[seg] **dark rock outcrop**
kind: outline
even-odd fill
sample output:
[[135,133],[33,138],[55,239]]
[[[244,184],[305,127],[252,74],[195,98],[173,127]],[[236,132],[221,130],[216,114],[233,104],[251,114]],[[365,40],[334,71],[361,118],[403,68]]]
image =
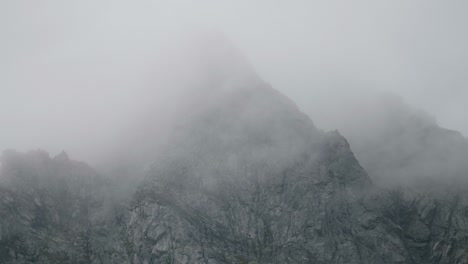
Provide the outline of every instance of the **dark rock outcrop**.
[[[119,183],[98,174],[84,164],[72,161],[64,153],[53,159],[41,151],[24,154],[9,151],[3,155],[0,178],[0,263],[145,263],[210,264],[339,263],[354,264],[363,263],[440,264],[467,263],[468,233],[468,197],[462,187],[440,186],[416,192],[400,189],[383,190],[375,187],[351,150],[347,140],[336,131],[325,133],[317,129],[309,118],[298,110],[294,103],[270,87],[249,70],[238,70],[244,63],[242,59],[226,59],[232,49],[220,49],[207,59],[208,64],[198,65],[203,71],[201,81],[196,84],[203,88],[185,116],[181,118],[163,153],[148,171],[147,175],[124,207],[115,200],[114,190],[120,190]],[[222,66],[227,62],[236,62],[234,66]]]
[[2,170],[0,174],[0,263],[87,263],[100,262],[111,259],[115,253],[113,247],[119,245],[121,238],[117,238],[113,232],[120,229],[115,224],[119,214],[117,205],[113,204],[110,182],[96,173],[93,169],[83,163],[72,161],[63,153],[54,158],[50,158],[48,154],[42,151],[34,151],[24,154],[6,150],[2,157]]

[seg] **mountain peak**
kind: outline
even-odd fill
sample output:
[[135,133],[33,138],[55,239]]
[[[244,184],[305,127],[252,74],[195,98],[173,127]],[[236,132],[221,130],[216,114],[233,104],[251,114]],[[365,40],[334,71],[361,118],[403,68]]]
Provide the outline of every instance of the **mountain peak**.
[[182,40],[183,43],[180,51],[176,52],[176,56],[181,56],[182,66],[183,70],[188,70],[188,78],[192,78],[190,84],[198,84],[197,89],[224,89],[228,87],[228,83],[241,81],[257,77],[255,72],[249,61],[242,53],[239,48],[234,45],[224,34],[214,31],[199,34],[187,37]]
[[212,67],[221,68],[234,70],[235,69],[239,70],[243,68],[245,69],[252,70],[250,64],[247,59],[235,45],[230,41],[228,37],[223,34],[219,32],[209,32],[204,34],[201,34],[195,38],[193,46],[200,56],[204,63]]

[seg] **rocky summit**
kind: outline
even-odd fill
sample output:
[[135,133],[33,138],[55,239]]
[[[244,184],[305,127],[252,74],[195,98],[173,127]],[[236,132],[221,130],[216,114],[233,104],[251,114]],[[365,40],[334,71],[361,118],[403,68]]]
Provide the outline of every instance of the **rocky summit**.
[[[210,55],[200,83],[203,101],[190,115],[181,117],[171,138],[164,147],[163,155],[154,160],[136,189],[123,198],[118,192],[121,182],[114,177],[97,172],[85,164],[70,160],[64,152],[53,159],[43,151],[24,153],[8,151],[2,155],[0,181],[0,263],[92,263],[255,264],[313,263],[318,264],[357,264],[361,263],[442,264],[468,263],[468,195],[463,188],[454,184],[440,185],[428,190],[414,191],[404,187],[385,189],[376,186],[354,155],[348,142],[338,131],[323,132],[287,98],[275,90],[249,70],[238,70],[245,63],[240,59],[222,59],[232,50],[223,48]],[[223,64],[241,61],[234,66]]]

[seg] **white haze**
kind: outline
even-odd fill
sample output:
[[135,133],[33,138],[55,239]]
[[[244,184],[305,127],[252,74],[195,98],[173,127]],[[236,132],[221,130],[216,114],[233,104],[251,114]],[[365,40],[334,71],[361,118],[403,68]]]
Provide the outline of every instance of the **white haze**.
[[[160,115],[156,125],[163,127],[172,119],[166,113],[188,97],[166,86],[164,79],[180,73],[186,54],[178,54],[177,59],[167,54],[191,45],[190,40],[211,31],[222,32],[242,51],[262,78],[296,102],[323,129],[334,129],[341,120],[349,122],[349,113],[341,116],[340,101],[359,100],[359,94],[373,94],[366,91],[384,91],[401,95],[408,103],[426,111],[435,117],[440,125],[468,134],[468,73],[468,30],[468,1],[403,0],[393,1],[183,1],[132,1],[90,0],[76,1],[54,0],[5,0],[0,3],[0,149],[13,148],[21,151],[39,148],[55,153],[65,149],[76,159],[93,161],[111,149],[128,135],[127,129],[147,107],[153,107]],[[181,74],[190,82],[190,74]]]

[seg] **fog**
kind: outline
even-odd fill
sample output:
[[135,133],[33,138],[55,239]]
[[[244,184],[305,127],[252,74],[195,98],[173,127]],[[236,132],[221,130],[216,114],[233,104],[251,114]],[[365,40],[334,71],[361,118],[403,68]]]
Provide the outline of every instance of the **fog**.
[[0,0],[0,263],[376,263],[468,263],[468,120],[468,73],[467,1],[403,0],[306,1],[248,0],[225,1],[215,0],[182,1],[178,0]]
[[[109,1],[63,1],[53,0],[33,1],[20,0],[0,2],[0,59],[0,149],[14,148],[21,151],[40,148],[57,154],[64,148],[73,158],[93,162],[112,152],[116,145],[125,145],[125,140],[134,137],[132,126],[140,121],[149,108],[158,114],[152,125],[159,127],[163,139],[164,129],[176,115],[171,114],[193,96],[169,86],[170,80],[178,79],[180,85],[190,82],[194,67],[186,67],[186,57],[197,56],[196,42],[215,31],[225,35],[244,55],[261,78],[292,99],[322,129],[329,130],[352,124],[349,119],[362,114],[357,108],[347,108],[341,102],[372,100],[373,94],[388,93],[397,95],[410,105],[427,112],[442,126],[468,134],[468,89],[468,74],[468,34],[466,30],[468,5],[466,1],[285,1]],[[374,108],[362,108],[369,112]]]

